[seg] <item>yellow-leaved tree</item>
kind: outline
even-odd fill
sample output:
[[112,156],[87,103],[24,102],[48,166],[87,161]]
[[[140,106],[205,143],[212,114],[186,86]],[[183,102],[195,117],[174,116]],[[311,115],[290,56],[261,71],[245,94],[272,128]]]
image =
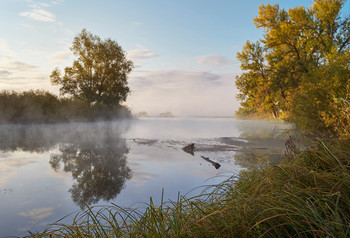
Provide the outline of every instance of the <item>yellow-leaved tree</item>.
[[344,0],[315,0],[312,6],[308,7],[301,6],[286,10],[280,9],[278,4],[272,5],[268,4],[259,6],[259,15],[253,19],[257,28],[262,28],[264,32],[263,38],[255,43],[247,41],[242,50],[236,55],[241,64],[242,74],[236,77],[236,86],[240,92],[238,98],[241,102],[241,107],[237,114],[243,117],[260,116],[271,116],[294,122],[302,129],[321,132],[333,135],[346,137],[350,135],[349,101],[350,95],[350,22],[349,16],[344,17],[341,11],[344,4]]

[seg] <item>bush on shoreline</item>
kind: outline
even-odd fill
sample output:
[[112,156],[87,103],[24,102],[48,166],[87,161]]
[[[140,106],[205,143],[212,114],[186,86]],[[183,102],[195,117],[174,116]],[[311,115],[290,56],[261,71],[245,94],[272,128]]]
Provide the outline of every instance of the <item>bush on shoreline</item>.
[[22,123],[26,124],[31,123],[50,123],[76,121],[84,121],[109,120],[124,117],[132,117],[129,109],[124,106],[118,105],[119,106],[110,107],[100,104],[90,105],[88,102],[72,98],[60,98],[50,92],[41,90],[32,90],[19,93],[14,91],[0,91],[0,123]]

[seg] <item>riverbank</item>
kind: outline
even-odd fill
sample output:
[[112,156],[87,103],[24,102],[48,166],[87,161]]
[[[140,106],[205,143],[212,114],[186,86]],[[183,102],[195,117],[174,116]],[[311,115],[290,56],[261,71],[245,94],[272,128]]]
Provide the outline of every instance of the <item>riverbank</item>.
[[202,195],[191,198],[179,197],[177,201],[162,202],[160,206],[154,205],[151,199],[149,204],[139,209],[126,209],[113,205],[109,207],[94,208],[71,215],[73,220],[64,224],[58,222],[46,228],[43,233],[38,233],[32,236],[41,237],[49,236],[82,237],[106,237],[110,236],[147,237],[253,237],[259,236],[270,237],[286,237],[290,236],[303,237],[347,237],[350,233],[350,229],[348,225],[350,221],[350,153],[349,140],[318,141],[314,147],[304,151],[299,151],[291,139],[286,144],[286,157],[279,165],[242,171],[238,177],[233,177],[214,187],[209,187]]
[[0,124],[53,124],[58,123],[81,122],[108,121],[120,119],[128,119],[132,118],[130,110],[126,106],[117,104],[112,106],[108,106],[100,103],[90,103],[86,100],[75,98],[59,97],[50,92],[41,90],[32,90],[21,92],[9,91],[0,91]]

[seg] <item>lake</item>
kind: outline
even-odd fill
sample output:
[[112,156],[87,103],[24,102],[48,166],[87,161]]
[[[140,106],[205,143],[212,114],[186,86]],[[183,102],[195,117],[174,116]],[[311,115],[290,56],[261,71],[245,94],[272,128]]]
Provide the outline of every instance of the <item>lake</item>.
[[[103,205],[111,202],[128,207],[140,202],[148,202],[151,195],[155,202],[160,202],[163,187],[165,200],[176,200],[179,192],[183,195],[193,196],[201,192],[200,186],[219,183],[243,169],[276,163],[281,160],[284,152],[284,144],[291,126],[281,122],[257,121],[244,121],[231,118],[142,118],[138,119],[108,122],[59,124],[51,125],[0,125],[0,237],[12,235],[20,236],[27,235],[27,231],[40,231],[44,226],[88,205]],[[193,154],[185,152],[182,148],[191,143],[195,143]],[[219,168],[214,167],[210,161],[220,164]],[[210,160],[205,160],[202,156]]]

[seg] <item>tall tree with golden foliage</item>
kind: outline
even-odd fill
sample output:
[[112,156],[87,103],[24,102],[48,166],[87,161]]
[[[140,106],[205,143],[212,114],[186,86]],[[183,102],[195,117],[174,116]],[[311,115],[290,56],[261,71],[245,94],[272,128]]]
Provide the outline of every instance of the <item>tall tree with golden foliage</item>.
[[350,136],[349,128],[350,120],[349,104],[350,98],[350,16],[344,17],[341,12],[345,0],[315,0],[312,6],[308,8],[302,6],[286,10],[280,9],[278,4],[272,5],[268,4],[259,6],[259,15],[253,19],[257,28],[262,28],[264,32],[263,38],[255,43],[247,41],[242,50],[237,55],[243,73],[236,78],[236,85],[239,91],[238,98],[241,102],[241,107],[237,113],[239,116],[246,117],[257,116],[281,118],[296,123],[299,127],[309,130],[324,132],[339,136]]

